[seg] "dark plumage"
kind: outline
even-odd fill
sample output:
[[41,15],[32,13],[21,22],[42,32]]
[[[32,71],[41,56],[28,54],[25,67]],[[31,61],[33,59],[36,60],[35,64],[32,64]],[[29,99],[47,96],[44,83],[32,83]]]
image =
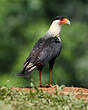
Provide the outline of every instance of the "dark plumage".
[[53,18],[52,21],[57,20],[59,20],[60,18],[60,20],[64,18],[66,18],[66,16],[57,16]]
[[[36,66],[38,69],[42,66],[43,67],[46,63],[51,62],[51,63],[54,62],[55,58],[56,60],[56,55],[57,57],[60,53],[61,49],[61,41],[58,41],[60,40],[56,37],[51,37],[47,39],[45,39],[44,37],[40,39],[35,45],[30,54],[26,60],[24,64],[24,67],[21,73],[17,74],[20,75],[21,75],[25,76],[31,73],[32,71],[29,72],[29,70]],[[50,65],[50,69],[53,65],[49,64]],[[31,64],[28,68],[27,66],[31,63]]]
[[37,42],[29,55],[24,64],[24,66],[21,72],[16,75],[21,76],[28,76],[37,66],[37,68],[39,72],[40,87],[42,86],[41,79],[41,73],[44,65],[48,63],[49,63],[49,83],[48,85],[50,88],[51,84],[51,72],[53,68],[53,66],[55,62],[56,57],[59,56],[61,49],[60,31],[61,31],[62,24],[70,24],[70,21],[64,17],[60,16],[59,16],[55,18],[54,18],[52,23],[48,31],[43,37],[38,40],[38,42]]

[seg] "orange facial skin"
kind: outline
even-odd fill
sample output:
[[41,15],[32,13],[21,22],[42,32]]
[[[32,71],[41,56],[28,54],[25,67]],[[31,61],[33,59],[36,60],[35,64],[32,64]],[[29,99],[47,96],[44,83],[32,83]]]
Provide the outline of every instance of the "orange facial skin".
[[60,20],[60,24],[68,24],[69,20],[66,18],[64,18]]

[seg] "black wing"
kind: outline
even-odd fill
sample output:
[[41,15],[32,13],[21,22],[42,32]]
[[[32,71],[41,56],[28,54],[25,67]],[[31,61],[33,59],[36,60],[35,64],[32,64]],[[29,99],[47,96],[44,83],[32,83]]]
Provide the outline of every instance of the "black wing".
[[36,67],[36,65],[40,64],[44,65],[46,63],[50,61],[54,58],[60,54],[61,48],[61,43],[57,37],[53,37],[46,39],[42,38],[36,43],[29,56],[26,60],[25,64],[24,62],[24,67],[22,71],[17,74],[18,76],[22,76],[27,75],[28,76]]
[[39,39],[37,43],[35,45],[30,54],[26,60],[24,64],[24,65],[28,63],[27,62],[29,63],[30,62],[34,64],[36,63],[37,59],[43,48],[45,44],[45,40],[46,39],[42,38],[40,39]]
[[24,64],[24,67],[21,72],[17,73],[17,76],[28,76],[36,67],[36,62],[39,55],[42,50],[45,43],[45,39],[41,38],[35,45],[30,54],[26,60]]
[[44,64],[48,62],[59,55],[61,50],[61,46],[62,48],[61,43],[57,37],[53,37],[48,39],[45,41],[45,44],[37,59],[37,62]]
[[58,56],[61,50],[61,43],[57,37],[50,37],[52,38],[45,39],[43,38],[38,41],[31,52],[25,63],[30,62],[34,64],[44,64],[48,62],[55,57]]

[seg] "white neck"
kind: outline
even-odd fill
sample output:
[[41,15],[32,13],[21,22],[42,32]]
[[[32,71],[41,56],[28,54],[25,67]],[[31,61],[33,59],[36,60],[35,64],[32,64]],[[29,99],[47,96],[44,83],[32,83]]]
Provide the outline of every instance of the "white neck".
[[56,35],[57,37],[60,36],[61,27],[62,27],[58,22],[58,20],[57,20],[53,22],[50,27],[48,31],[50,33],[55,37]]

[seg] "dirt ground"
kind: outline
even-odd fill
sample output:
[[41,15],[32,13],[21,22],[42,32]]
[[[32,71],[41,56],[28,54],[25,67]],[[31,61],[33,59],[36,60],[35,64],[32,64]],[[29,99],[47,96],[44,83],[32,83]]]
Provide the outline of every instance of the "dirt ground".
[[[37,89],[41,90],[46,91],[50,94],[55,94],[57,89],[60,95],[66,95],[70,94],[75,95],[75,97],[80,99],[81,98],[85,100],[88,98],[88,89],[75,87],[63,87],[63,89],[61,89],[55,86],[53,86],[49,88],[44,87],[40,88]],[[29,91],[30,90],[34,91],[34,89],[32,88],[13,88],[11,89],[20,90],[24,90]]]

